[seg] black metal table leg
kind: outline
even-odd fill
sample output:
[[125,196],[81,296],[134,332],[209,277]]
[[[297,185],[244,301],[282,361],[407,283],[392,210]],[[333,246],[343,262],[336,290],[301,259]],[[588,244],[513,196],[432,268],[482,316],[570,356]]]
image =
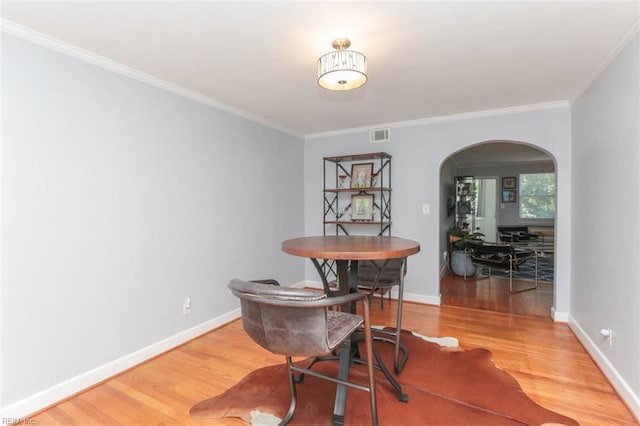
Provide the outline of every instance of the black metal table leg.
[[[338,383],[336,394],[336,397],[334,406],[333,423],[334,426],[339,426],[344,424],[344,415],[347,392],[347,386]],[[338,377],[342,380],[348,380],[349,366],[351,359],[351,342],[349,338],[341,344],[340,352]]]
[[[347,294],[357,291],[358,273],[358,260],[336,260],[337,272],[338,294]],[[374,336],[374,340],[388,341],[395,343],[393,364],[395,373],[399,374],[407,360],[408,353],[404,347],[404,356],[401,360],[399,354],[401,345],[400,340],[400,332],[402,317],[403,273],[406,266],[406,257],[402,262],[399,291],[399,303],[395,341]],[[365,363],[360,357],[357,343],[357,339],[348,339],[341,344],[339,355],[339,378],[346,380],[348,376],[350,363],[355,358],[356,362]],[[374,354],[375,360],[369,360],[365,362],[376,362],[375,367],[383,373],[396,392],[398,400],[408,402],[408,395],[403,392],[401,386],[386,367],[374,344]],[[348,386],[338,384],[334,406],[333,421],[333,426],[344,426],[344,413]],[[326,292],[330,289],[317,259],[311,259],[321,277]],[[341,307],[345,312],[355,312],[356,308],[355,303]],[[388,261],[387,260],[378,275],[382,273]],[[331,291],[329,295],[337,292]]]

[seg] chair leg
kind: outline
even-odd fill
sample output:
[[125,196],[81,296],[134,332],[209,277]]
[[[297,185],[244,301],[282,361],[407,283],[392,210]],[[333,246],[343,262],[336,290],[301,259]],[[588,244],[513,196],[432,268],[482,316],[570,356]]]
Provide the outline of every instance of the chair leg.
[[[407,259],[403,257],[400,268],[399,287],[397,306],[397,312],[396,329],[394,337],[394,370],[396,374],[400,374],[406,363],[408,358],[408,352],[405,347],[401,344],[400,340],[402,320],[403,300],[404,276],[406,272],[406,267]],[[369,296],[369,301],[371,301],[375,295],[378,279],[390,260],[388,258],[379,270],[377,275],[373,283]],[[383,289],[377,289],[380,290],[381,302],[384,297]],[[393,335],[394,333],[390,332],[386,332],[386,334]],[[401,359],[400,352],[402,349],[403,355]],[[389,298],[391,298],[390,290],[389,292]]]
[[[397,397],[399,401],[404,402],[408,402],[408,395],[402,391],[402,387],[388,370],[375,344],[373,346],[373,353],[377,363],[376,368],[381,371],[391,385],[394,389]],[[381,340],[392,344],[395,342],[390,339],[382,338],[378,336],[374,336],[373,339],[379,341]],[[406,348],[402,349],[406,352]]]
[[511,266],[509,266],[509,293],[513,293],[513,267]]
[[517,290],[513,290],[512,281],[512,276],[513,266],[511,266],[510,271],[510,293],[513,294],[527,291],[534,290],[538,288],[538,257],[536,252],[535,261],[535,285],[532,287],[528,287]]
[[283,419],[279,424],[279,426],[283,426],[287,424],[292,420],[296,406],[297,400],[297,393],[295,383],[295,379],[294,372],[291,368],[293,365],[292,360],[290,356],[286,356],[291,395],[291,401],[289,409],[286,415]]
[[397,318],[395,342],[394,355],[394,370],[396,374],[400,374],[405,365],[408,358],[408,352],[405,352],[401,361],[399,357],[401,344],[400,341],[402,319],[403,307],[403,299],[404,277],[406,266],[406,257],[402,262],[401,266],[397,310]]
[[[395,332],[377,330],[377,333],[385,334],[394,337],[393,341],[390,339],[375,337],[376,340],[383,340],[394,344],[394,357],[393,361],[394,367],[394,371],[396,374],[400,374],[404,367],[408,359],[408,351],[404,345],[400,341],[402,326],[403,302],[404,277],[406,269],[406,257],[402,261],[400,269],[400,275],[398,287],[396,328]],[[400,357],[400,352],[402,352],[402,357]]]
[[366,355],[368,361],[367,365],[369,380],[369,387],[371,411],[371,421],[372,425],[377,426],[378,424],[377,411],[377,404],[375,388],[375,383],[373,355],[373,338],[371,330],[370,317],[370,307],[366,297],[363,301],[365,337]]

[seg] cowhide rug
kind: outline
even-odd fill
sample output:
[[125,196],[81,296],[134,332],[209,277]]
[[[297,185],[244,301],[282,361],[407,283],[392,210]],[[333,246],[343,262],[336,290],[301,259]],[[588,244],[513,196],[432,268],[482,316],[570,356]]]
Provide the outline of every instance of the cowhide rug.
[[[578,425],[574,420],[541,407],[527,397],[515,379],[492,363],[490,351],[483,349],[464,350],[457,348],[444,348],[403,330],[402,342],[409,348],[409,359],[402,373],[397,378],[410,400],[405,403],[398,401],[392,388],[380,372],[376,372],[379,425],[391,425],[540,425],[545,424]],[[239,417],[250,423],[253,415],[255,424],[265,424],[269,421],[255,419],[273,416],[283,418],[288,409],[291,399],[285,363],[255,370],[225,393],[200,402],[191,408],[190,413],[193,418]],[[291,425],[331,425],[336,385],[330,382],[307,375],[298,387],[298,404]],[[349,388],[345,411],[345,425],[370,424],[368,393]],[[366,383],[366,367],[351,364],[350,379]],[[393,344],[376,343],[387,366],[391,365]],[[313,369],[334,374],[337,372],[337,362],[329,361],[316,364]],[[254,417],[260,412],[263,417]]]

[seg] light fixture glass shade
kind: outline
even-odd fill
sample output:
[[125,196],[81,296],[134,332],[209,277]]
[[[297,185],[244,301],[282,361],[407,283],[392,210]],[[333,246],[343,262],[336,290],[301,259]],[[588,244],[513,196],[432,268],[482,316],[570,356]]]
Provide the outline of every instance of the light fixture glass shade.
[[318,59],[318,84],[325,89],[338,91],[355,89],[365,84],[367,80],[367,64],[366,57],[360,52],[348,50],[338,50],[325,54]]

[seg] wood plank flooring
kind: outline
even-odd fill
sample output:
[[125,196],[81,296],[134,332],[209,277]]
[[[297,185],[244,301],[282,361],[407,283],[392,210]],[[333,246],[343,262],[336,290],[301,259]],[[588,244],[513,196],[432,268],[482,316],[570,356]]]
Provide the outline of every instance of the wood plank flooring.
[[[469,277],[465,279],[448,271],[441,280],[440,290],[441,294],[441,302],[443,306],[457,306],[523,315],[550,318],[550,311],[553,304],[553,283],[540,281],[537,290],[511,294],[509,290],[509,278],[497,277]],[[533,281],[514,280],[514,289],[525,288],[533,285]]]
[[[638,425],[635,419],[566,325],[546,319],[456,307],[440,307],[405,302],[403,327],[430,336],[456,336],[464,348],[484,347],[492,351],[494,363],[516,378],[528,396],[544,407],[574,418],[582,425]],[[245,424],[238,419],[196,420],[189,417],[188,410],[195,403],[224,391],[251,371],[260,367],[284,362],[283,357],[270,354],[252,342],[244,332],[240,321],[236,320],[224,326],[111,379],[30,418],[39,425],[236,425]],[[379,303],[372,303],[373,324],[395,324],[396,303],[386,301],[382,310]]]

